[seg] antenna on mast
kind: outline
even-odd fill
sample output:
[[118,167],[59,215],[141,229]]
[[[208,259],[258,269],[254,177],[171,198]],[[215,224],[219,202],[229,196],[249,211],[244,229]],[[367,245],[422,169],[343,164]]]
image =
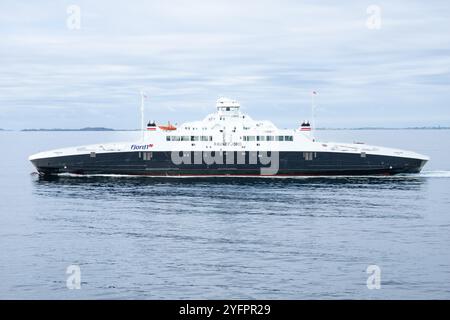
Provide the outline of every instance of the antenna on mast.
[[142,140],[144,140],[145,128],[144,116],[145,118],[144,109],[144,101],[147,97],[147,95],[142,90],[140,91],[141,97],[141,130]]
[[312,91],[311,94],[311,135],[314,141],[315,122],[315,107],[316,109],[315,100],[316,95],[317,97],[317,93],[316,91]]

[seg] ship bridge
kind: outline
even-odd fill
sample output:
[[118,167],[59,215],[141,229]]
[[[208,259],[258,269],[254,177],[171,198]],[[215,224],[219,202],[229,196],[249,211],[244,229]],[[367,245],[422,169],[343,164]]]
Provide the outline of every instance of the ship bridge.
[[255,131],[268,133],[278,130],[272,122],[267,120],[256,121],[246,114],[242,113],[240,110],[240,104],[238,101],[231,99],[222,97],[217,100],[216,105],[217,111],[207,116],[201,121],[187,122],[181,125],[179,129],[184,130],[220,130],[221,134],[226,131],[232,132],[238,135],[240,131]]
[[240,105],[238,101],[222,97],[218,99],[216,103],[217,111],[218,115],[221,117],[230,117],[235,118],[239,117],[240,113]]

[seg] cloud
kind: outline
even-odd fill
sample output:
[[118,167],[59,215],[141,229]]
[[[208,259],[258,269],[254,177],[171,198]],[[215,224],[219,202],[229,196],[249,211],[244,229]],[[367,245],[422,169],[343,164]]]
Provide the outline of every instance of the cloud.
[[[323,125],[361,126],[383,124],[395,125],[450,124],[450,114],[447,107],[450,94],[450,36],[447,31],[450,14],[445,1],[399,1],[395,2],[379,1],[382,12],[381,30],[368,30],[366,24],[368,3],[352,1],[337,5],[331,1],[193,1],[130,1],[115,5],[105,1],[76,1],[81,9],[81,30],[70,30],[66,28],[67,6],[74,3],[1,1],[0,7],[0,127],[12,128],[96,125],[125,128],[137,127],[138,91],[144,89],[149,93],[148,113],[157,120],[179,122],[195,120],[214,110],[214,101],[222,94],[242,101],[243,109],[256,118],[267,118],[284,127],[296,127],[298,120],[309,116],[309,94],[312,89],[320,92],[318,114]],[[55,118],[55,110],[66,116]]]

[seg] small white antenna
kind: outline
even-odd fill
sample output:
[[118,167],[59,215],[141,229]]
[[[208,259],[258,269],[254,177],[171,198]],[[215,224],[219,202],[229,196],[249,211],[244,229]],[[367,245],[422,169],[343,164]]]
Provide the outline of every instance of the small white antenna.
[[145,124],[144,120],[145,115],[144,102],[145,98],[147,98],[146,94],[141,90],[140,95],[141,93],[141,130],[142,140],[144,140],[145,130]]
[[315,124],[315,110],[316,106],[315,102],[315,98],[317,94],[317,92],[316,91],[312,91],[311,94],[311,136],[314,140]]

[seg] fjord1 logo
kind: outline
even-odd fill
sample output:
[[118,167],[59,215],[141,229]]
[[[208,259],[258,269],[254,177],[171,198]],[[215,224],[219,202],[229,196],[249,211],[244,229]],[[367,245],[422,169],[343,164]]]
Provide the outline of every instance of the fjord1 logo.
[[131,145],[131,150],[147,150],[153,147],[153,144],[147,144],[143,145]]

